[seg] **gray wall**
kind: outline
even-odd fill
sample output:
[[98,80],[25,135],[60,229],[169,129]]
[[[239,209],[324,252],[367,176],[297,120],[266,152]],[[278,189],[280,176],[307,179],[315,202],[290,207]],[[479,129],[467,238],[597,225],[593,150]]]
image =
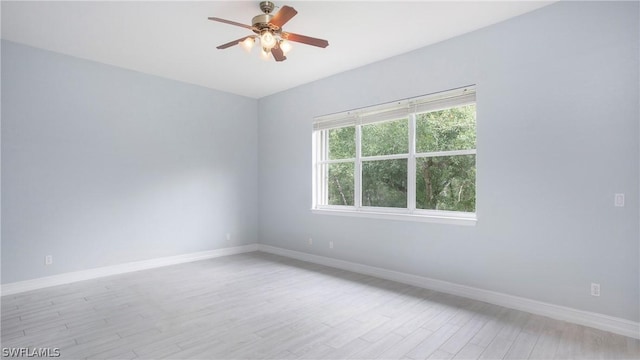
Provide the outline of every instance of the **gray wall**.
[[[2,41],[2,284],[72,271],[127,262],[208,250],[257,242],[257,100],[237,96]],[[44,266],[44,255],[53,255],[54,265]],[[231,233],[231,240],[227,242],[226,233]]]
[[[259,100],[259,145],[260,243],[342,259],[619,317],[635,321],[640,320],[639,287],[639,4],[635,2],[561,2],[482,30]],[[476,227],[318,215],[311,214],[311,120],[316,116],[468,85],[477,84],[478,146],[477,208],[478,220]],[[614,193],[626,193],[626,207],[614,208]],[[590,282],[601,283],[602,297],[590,297]],[[306,244],[309,236],[315,239],[312,248]],[[330,239],[335,243],[334,251],[327,248]]]

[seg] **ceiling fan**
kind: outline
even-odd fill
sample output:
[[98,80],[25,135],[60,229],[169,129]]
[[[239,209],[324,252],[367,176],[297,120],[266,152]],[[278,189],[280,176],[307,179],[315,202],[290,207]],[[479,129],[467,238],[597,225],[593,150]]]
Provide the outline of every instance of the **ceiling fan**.
[[226,49],[239,43],[249,51],[258,40],[261,46],[263,56],[268,57],[270,53],[274,58],[278,62],[286,60],[285,54],[290,49],[291,45],[289,41],[325,48],[329,45],[327,40],[320,39],[298,34],[283,31],[282,27],[298,13],[293,7],[287,6],[283,6],[275,14],[271,14],[276,6],[272,1],[262,1],[259,6],[263,13],[253,17],[251,26],[233,21],[215,17],[208,17],[209,20],[216,21],[245,28],[253,31],[255,34],[249,35],[218,46],[217,49]]

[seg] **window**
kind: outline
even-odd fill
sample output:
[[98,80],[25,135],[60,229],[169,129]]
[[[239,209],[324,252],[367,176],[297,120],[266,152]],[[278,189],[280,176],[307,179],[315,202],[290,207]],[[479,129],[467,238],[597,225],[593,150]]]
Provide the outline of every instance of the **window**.
[[469,87],[357,110],[315,118],[313,137],[314,162],[313,173],[313,211],[321,213],[379,217],[405,220],[438,221],[465,224],[475,224],[476,198],[476,121],[475,86]]

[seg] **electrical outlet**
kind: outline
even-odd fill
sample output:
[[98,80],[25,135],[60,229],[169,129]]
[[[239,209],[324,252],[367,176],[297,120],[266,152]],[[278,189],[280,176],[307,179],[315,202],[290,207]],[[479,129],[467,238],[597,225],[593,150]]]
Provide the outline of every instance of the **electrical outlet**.
[[226,233],[226,240],[229,240],[227,241],[231,240],[231,234],[230,233]]
[[596,283],[591,283],[591,295],[596,297],[600,296],[600,284]]
[[335,248],[334,247],[333,241],[330,241],[329,244],[329,248],[331,249]]
[[625,205],[625,195],[622,193],[618,193],[614,195],[614,206],[617,207],[624,207]]
[[308,240],[308,245],[311,246],[313,245],[313,240],[314,239],[310,238]]
[[45,265],[52,265],[53,263],[53,259],[52,255],[46,255],[45,258]]

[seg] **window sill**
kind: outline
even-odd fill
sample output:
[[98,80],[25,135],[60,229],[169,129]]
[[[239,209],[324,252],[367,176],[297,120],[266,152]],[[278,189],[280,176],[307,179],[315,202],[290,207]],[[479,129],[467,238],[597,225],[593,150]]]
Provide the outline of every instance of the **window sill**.
[[462,214],[460,215],[455,213],[451,214],[447,213],[441,214],[419,214],[379,212],[368,210],[346,210],[330,208],[323,208],[321,209],[311,209],[313,214],[355,217],[405,221],[425,222],[469,226],[475,226],[477,221],[475,214]]

